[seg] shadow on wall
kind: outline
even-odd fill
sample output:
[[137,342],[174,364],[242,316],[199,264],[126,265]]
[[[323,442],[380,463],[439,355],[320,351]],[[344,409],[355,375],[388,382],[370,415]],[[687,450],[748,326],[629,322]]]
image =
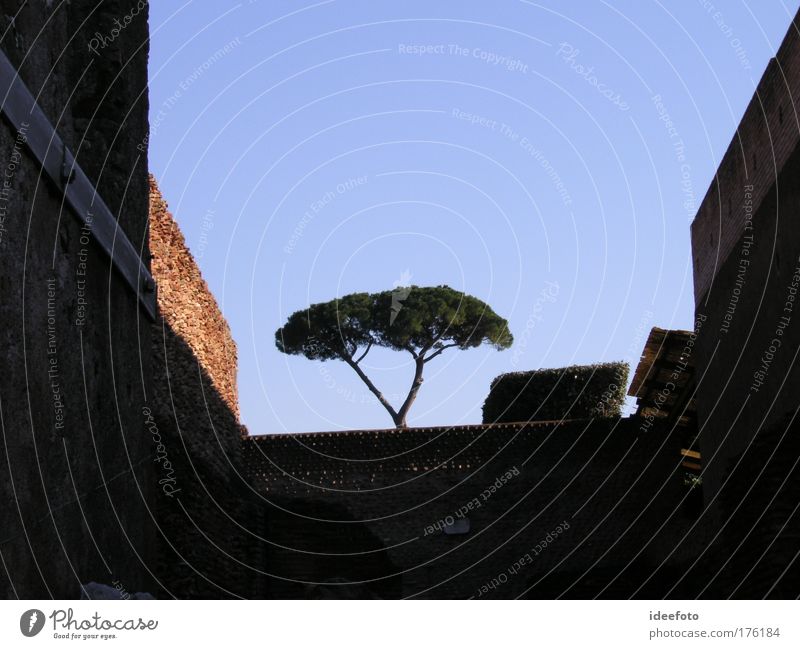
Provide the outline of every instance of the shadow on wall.
[[[367,524],[360,521],[344,506],[312,500],[287,499],[272,501],[268,516],[270,544],[265,549],[265,565],[273,569],[281,577],[265,580],[264,587],[270,597],[293,599],[396,599],[402,595],[402,580],[399,569],[391,561],[383,543],[369,528]],[[323,520],[336,520],[329,524]]]
[[730,559],[710,581],[710,589],[727,597],[795,599],[800,593],[800,476],[800,410],[795,410],[787,413],[772,426],[756,435],[752,445],[743,453],[730,462],[727,474],[727,483],[721,493],[721,507],[726,524],[721,555]]
[[[155,497],[159,539],[157,575],[160,583],[159,597],[194,598],[267,598],[335,599],[394,598],[400,596],[400,579],[382,544],[365,523],[358,522],[344,505],[299,499],[276,500],[253,492],[241,463],[241,425],[188,344],[162,319],[153,332],[153,370],[155,378],[152,413],[144,431],[152,436],[157,489]],[[338,521],[325,524],[317,519]]]
[[252,524],[251,510],[254,504],[248,498],[248,489],[240,464],[240,427],[236,418],[185,340],[160,318],[153,331],[153,358],[154,392],[150,399],[150,412],[145,414],[145,434],[151,437],[156,484],[155,508],[159,525],[158,573],[161,597],[196,598],[251,597],[255,570],[249,570],[245,561],[255,559],[248,546],[256,546],[256,541],[247,531]]
[[158,286],[159,317],[152,330],[153,391],[144,416],[144,433],[151,438],[156,488],[155,505],[159,527],[158,568],[161,597],[216,598],[252,596],[254,572],[245,561],[255,559],[248,547],[257,545],[248,530],[255,512],[241,467],[240,439],[243,429],[239,423],[236,383],[236,349],[227,324],[158,189],[154,178],[150,175],[149,232],[152,272]]
[[[154,391],[146,417],[146,431],[152,438],[157,487],[156,506],[158,523],[160,596],[186,598],[267,597],[325,598],[394,597],[400,592],[388,579],[378,584],[355,584],[396,572],[378,540],[364,524],[356,523],[343,506],[299,501],[271,506],[267,497],[258,495],[250,486],[242,465],[242,437],[247,431],[240,425],[236,381],[237,364],[236,349],[230,330],[152,176],[150,180],[150,242],[152,273],[158,284],[159,319],[152,331]],[[339,524],[302,526],[307,517],[347,521]],[[353,548],[368,548],[367,554],[353,554]],[[269,573],[279,573],[283,579],[268,578]]]
[[[81,597],[81,584],[120,582],[131,592],[151,590],[155,540],[150,513],[152,465],[149,446],[142,435],[141,406],[149,376],[150,327],[133,294],[94,243],[87,242],[87,231],[65,204],[61,188],[50,182],[23,142],[35,134],[49,142],[49,134],[34,127],[15,129],[4,119],[0,124],[0,165],[5,173],[0,230],[0,327],[3,354],[0,395],[0,598],[65,599]],[[135,148],[147,132],[147,79],[148,31],[146,7],[101,57],[87,51],[86,44],[94,31],[103,29],[130,8],[121,0],[62,3],[39,1],[3,3],[0,13],[0,44],[5,55],[117,219],[120,231],[139,246],[147,226],[147,172]]]

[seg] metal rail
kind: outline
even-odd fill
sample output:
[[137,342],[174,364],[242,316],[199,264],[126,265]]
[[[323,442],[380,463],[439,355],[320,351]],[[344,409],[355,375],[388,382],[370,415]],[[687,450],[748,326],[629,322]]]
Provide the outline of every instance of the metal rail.
[[142,261],[137,251],[120,227],[117,220],[52,125],[4,52],[0,48],[0,110],[12,127],[19,131],[24,126],[27,138],[26,146],[58,189],[63,193],[66,203],[82,223],[90,226],[93,238],[109,258],[113,266],[136,294],[139,301],[153,321],[156,317],[156,299],[154,279]]

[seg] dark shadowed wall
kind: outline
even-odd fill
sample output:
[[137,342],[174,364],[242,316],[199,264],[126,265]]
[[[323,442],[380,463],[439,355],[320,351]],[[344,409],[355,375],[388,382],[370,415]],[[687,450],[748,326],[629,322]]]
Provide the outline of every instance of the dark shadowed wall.
[[[677,568],[694,555],[703,530],[683,538],[697,517],[693,496],[683,482],[677,437],[659,426],[643,429],[637,418],[445,428],[346,432],[254,437],[243,441],[246,467],[269,508],[264,535],[268,542],[266,565],[274,577],[266,582],[266,595],[283,597],[330,596],[425,597],[615,597],[663,595],[681,572]],[[448,534],[444,527],[459,520],[463,533]]]
[[764,430],[799,404],[800,384],[797,356],[800,345],[800,269],[800,114],[800,37],[794,24],[764,74],[691,228],[697,313],[705,316],[696,347],[698,374],[697,402],[703,460],[704,491],[710,503],[724,483],[734,459]]
[[[79,597],[85,582],[119,583],[130,592],[154,590],[154,538],[148,501],[155,488],[151,444],[143,434],[143,415],[150,372],[150,325],[135,296],[121,280],[72,213],[62,207],[61,192],[47,179],[21,143],[25,136],[0,123],[0,168],[4,183],[0,240],[0,320],[3,339],[3,370],[0,374],[0,420],[3,442],[0,446],[0,591],[4,597]],[[104,48],[88,48],[96,33],[109,35],[115,21],[130,11],[132,3],[119,1],[55,3],[36,0],[25,2],[4,2],[0,11],[1,46],[104,199],[136,248],[147,252],[147,158],[136,149],[148,132],[147,74],[148,32],[146,5]]]

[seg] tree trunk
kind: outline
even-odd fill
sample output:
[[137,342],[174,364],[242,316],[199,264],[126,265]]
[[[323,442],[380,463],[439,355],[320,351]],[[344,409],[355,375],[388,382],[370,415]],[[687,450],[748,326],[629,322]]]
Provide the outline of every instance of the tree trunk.
[[381,392],[372,382],[369,378],[361,369],[358,364],[348,357],[342,357],[354,370],[388,412],[392,418],[397,428],[404,427],[398,424],[398,414]]
[[424,359],[421,356],[414,361],[416,366],[414,379],[406,399],[398,411],[394,420],[397,428],[407,428],[406,417],[411,406],[414,402],[418,392],[423,382]]
[[396,428],[401,429],[407,428],[406,417],[411,406],[414,402],[418,392],[423,382],[422,376],[424,368],[425,359],[420,356],[415,359],[415,373],[413,381],[408,394],[400,409],[396,411],[380,391],[352,358],[344,356],[341,358],[350,365],[391,416]]

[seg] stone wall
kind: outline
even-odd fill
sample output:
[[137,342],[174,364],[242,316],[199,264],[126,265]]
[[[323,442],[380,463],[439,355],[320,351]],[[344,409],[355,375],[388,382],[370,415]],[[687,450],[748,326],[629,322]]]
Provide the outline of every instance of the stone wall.
[[[24,138],[3,121],[0,125],[0,170],[8,184],[3,194],[0,241],[0,321],[3,340],[3,370],[0,374],[0,521],[0,596],[25,598],[80,598],[82,585],[92,581],[109,584],[116,580],[129,592],[154,590],[154,533],[148,502],[155,488],[151,443],[142,433],[142,409],[147,402],[150,373],[150,324],[133,294],[62,201],[61,191],[46,178],[23,144]],[[147,161],[136,149],[148,133],[147,73],[148,33],[146,5],[117,37],[94,52],[87,47],[96,33],[106,34],[131,8],[123,1],[55,3],[35,0],[3,3],[0,13],[1,46],[115,216],[133,245],[147,254]],[[82,292],[85,305],[78,305],[79,280]]]
[[800,342],[800,305],[794,301],[800,288],[800,228],[796,215],[800,201],[800,118],[796,112],[800,94],[800,36],[793,25],[763,77],[693,224],[692,237],[697,315],[705,317],[695,348],[698,380],[696,397],[703,464],[704,492],[713,506],[734,461],[764,429],[800,404],[800,372],[796,358]]
[[[43,177],[24,147],[24,135],[0,124],[0,169],[10,172],[8,191],[3,191],[0,236],[0,320],[6,344],[4,372],[0,378],[1,464],[7,469],[0,478],[0,585],[4,597],[81,597],[81,585],[92,581],[169,597],[248,596],[254,589],[242,560],[249,555],[247,525],[261,514],[248,508],[249,486],[241,474],[235,349],[225,322],[147,170],[147,6],[110,0],[99,5],[81,1],[58,5],[41,1],[15,3],[0,14],[3,48],[118,220],[122,230],[150,265],[158,287],[159,317],[154,324],[73,214],[63,209],[60,190]],[[112,37],[116,19],[128,23]]]
[[238,420],[239,414],[237,387],[237,351],[227,322],[201,274],[180,230],[158,188],[155,178],[150,175],[150,245],[152,273],[158,284],[158,305],[166,325],[187,343],[195,359],[189,368],[181,368],[181,372],[189,374],[200,368],[208,375],[217,393]]
[[728,289],[727,282],[719,272],[729,256],[738,257],[739,242],[743,234],[750,207],[755,211],[767,197],[775,183],[779,170],[784,167],[800,140],[800,116],[797,109],[800,99],[800,19],[796,16],[775,56],[770,62],[760,81],[692,224],[691,231],[695,300],[699,309],[709,300],[721,299]]
[[[260,436],[243,440],[246,468],[268,509],[265,528],[265,570],[272,576],[261,584],[270,597],[518,597],[594,597],[663,596],[681,572],[678,568],[694,557],[705,529],[686,535],[697,519],[696,499],[683,482],[678,439],[666,429],[651,426],[645,433],[637,419],[466,426],[462,427]],[[466,534],[446,534],[442,527],[460,518],[470,519]]]
[[151,400],[152,419],[149,423],[150,434],[159,441],[157,471],[161,486],[155,501],[159,524],[159,594],[164,597],[193,598],[247,597],[253,593],[252,581],[258,574],[257,562],[248,567],[255,555],[248,546],[256,545],[249,528],[260,513],[251,510],[249,486],[241,471],[240,440],[244,430],[239,423],[236,384],[236,349],[227,324],[158,189],[154,178],[150,178],[150,243],[153,275],[158,285],[159,320],[153,327],[152,348],[154,377]]
[[798,16],[763,76],[692,225],[692,243],[695,283],[696,315],[702,326],[695,345],[697,386],[696,397],[706,512],[703,523],[715,531],[715,543],[699,550],[695,566],[718,562],[716,569],[706,572],[704,596],[759,597],[798,597],[797,544],[800,537],[800,520],[797,516],[798,445],[795,418],[800,401],[800,369],[797,362],[800,343],[800,228],[797,217],[800,194],[800,121],[797,110],[800,93],[800,40]]
[[739,241],[737,252],[722,265],[716,278],[714,297],[697,306],[706,316],[696,347],[698,374],[697,401],[706,494],[711,498],[722,485],[730,463],[767,427],[800,404],[800,368],[797,357],[800,346],[800,301],[792,302],[800,290],[800,230],[795,214],[800,203],[800,146],[781,170],[776,183],[753,216],[752,226]]
[[734,597],[796,599],[800,594],[800,562],[796,559],[800,544],[800,518],[798,514],[798,496],[800,489],[800,422],[795,409],[759,433],[750,447],[731,462],[728,484],[720,493],[723,542],[718,549],[725,562],[708,580],[709,590]]

